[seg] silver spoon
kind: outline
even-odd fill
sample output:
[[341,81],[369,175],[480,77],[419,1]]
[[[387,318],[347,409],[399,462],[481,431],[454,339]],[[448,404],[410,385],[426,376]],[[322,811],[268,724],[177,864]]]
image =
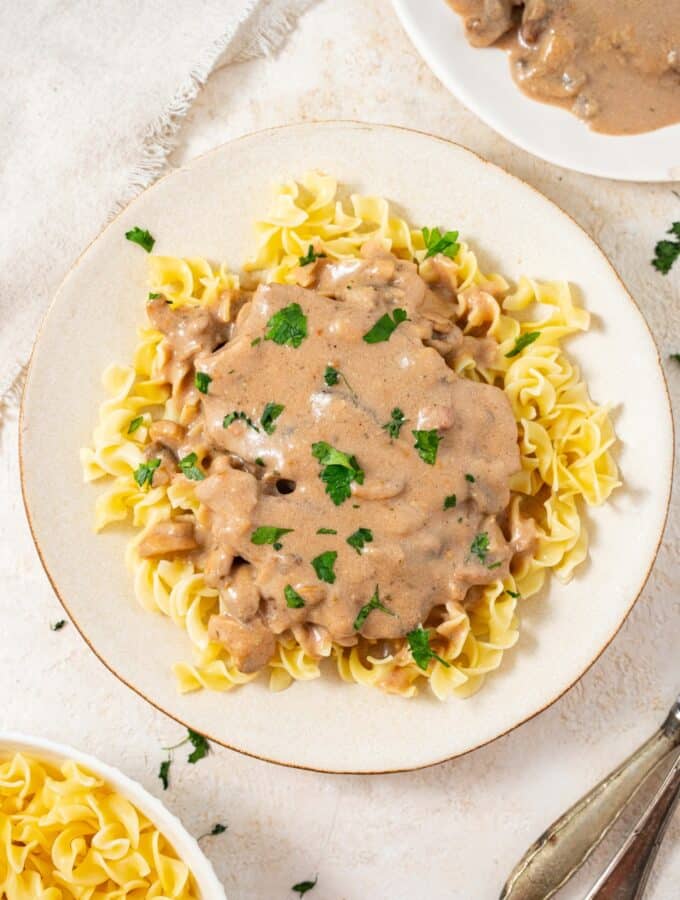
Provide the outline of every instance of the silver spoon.
[[[512,872],[501,893],[500,900],[548,900],[580,867],[605,836],[651,771],[665,759],[674,754],[676,765],[680,759],[680,697],[677,698],[661,728],[616,769],[551,825],[530,848]],[[657,825],[654,835],[658,835],[668,821],[670,809]],[[619,897],[615,893],[595,895],[591,893],[589,897],[602,899]],[[649,864],[638,871],[639,878],[646,878],[649,869]],[[622,900],[641,896],[640,893],[620,894]],[[618,855],[604,875],[611,874],[612,868],[618,860]],[[660,799],[663,787],[655,799]],[[665,782],[666,791],[671,790]],[[656,847],[654,839],[651,846]]]

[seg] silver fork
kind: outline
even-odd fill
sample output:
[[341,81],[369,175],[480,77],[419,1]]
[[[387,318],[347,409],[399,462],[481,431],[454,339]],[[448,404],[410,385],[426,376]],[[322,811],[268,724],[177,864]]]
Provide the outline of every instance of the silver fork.
[[652,737],[549,827],[530,848],[512,872],[501,893],[500,900],[548,900],[576,872],[602,840],[650,773],[663,761],[674,757],[671,771],[621,850],[614,858],[585,900],[635,900],[641,896],[652,861],[675,804],[680,786],[680,698],[678,696],[663,724]]

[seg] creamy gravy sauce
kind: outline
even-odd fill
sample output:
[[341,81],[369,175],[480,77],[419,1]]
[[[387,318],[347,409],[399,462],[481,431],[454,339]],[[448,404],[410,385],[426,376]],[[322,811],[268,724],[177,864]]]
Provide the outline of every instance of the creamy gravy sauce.
[[522,90],[535,99],[565,107],[586,121],[593,130],[613,134],[631,134],[649,131],[680,121],[680,2],[673,0],[490,0],[449,0],[450,5],[463,16],[468,40],[475,46],[497,45],[509,51],[513,76]]
[[[289,630],[314,655],[328,654],[332,640],[346,646],[356,644],[355,618],[379,586],[381,601],[394,615],[373,609],[359,631],[363,637],[390,642],[426,621],[433,609],[462,602],[472,585],[484,585],[506,575],[515,547],[505,517],[510,498],[509,479],[520,468],[516,423],[503,390],[458,377],[447,364],[458,352],[477,352],[485,359],[495,352],[495,342],[464,336],[451,320],[454,291],[438,280],[435,264],[429,266],[432,287],[418,273],[416,266],[369,247],[366,258],[333,264],[323,259],[298,271],[306,286],[273,284],[259,287],[240,310],[234,327],[225,324],[214,309],[174,310],[162,300],[149,304],[150,319],[167,335],[169,376],[183,384],[186,403],[200,403],[199,412],[187,430],[164,424],[166,443],[156,427],[148,456],[198,454],[208,476],[195,486],[201,505],[191,547],[178,524],[152,531],[142,552],[152,555],[168,554],[167,538],[178,541],[179,553],[193,552],[220,593],[221,614],[210,622],[211,637],[224,643],[243,672],[265,665],[275,649],[274,636]],[[353,456],[365,474],[364,484],[352,483],[352,497],[336,506],[326,492],[311,445],[321,440]],[[264,339],[268,322],[277,312],[296,302],[307,316],[307,338],[296,348]],[[409,314],[385,342],[368,344],[362,338],[382,315],[399,307]],[[413,430],[436,430],[441,439],[434,466],[425,463],[414,447]],[[252,543],[251,535],[259,525],[293,529],[280,538],[280,548]],[[318,578],[311,560],[327,551],[337,551],[332,585]],[[269,435],[259,421],[268,402],[284,405]],[[396,440],[383,428],[397,406],[407,419]],[[373,537],[360,554],[345,540],[359,528],[369,529]],[[213,378],[205,395],[186,385],[195,368]],[[304,599],[304,608],[288,608],[284,592],[288,584]],[[478,534],[489,537],[483,560],[470,549]],[[337,385],[327,386],[323,376],[329,364],[342,373]],[[258,430],[240,418],[223,428],[224,417],[235,411],[244,413]],[[161,481],[172,470],[163,463],[153,476]],[[444,510],[444,499],[455,493],[456,507]],[[337,535],[318,534],[320,528],[334,529]]]

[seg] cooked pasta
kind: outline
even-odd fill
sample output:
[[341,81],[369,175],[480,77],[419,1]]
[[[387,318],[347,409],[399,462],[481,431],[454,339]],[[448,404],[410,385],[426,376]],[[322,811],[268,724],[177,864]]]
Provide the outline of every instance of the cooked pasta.
[[131,802],[73,760],[65,760],[59,765],[16,752],[11,758],[0,761],[0,897],[10,900],[197,900],[198,894],[191,873],[162,834]]
[[[342,200],[333,177],[316,172],[278,186],[269,216],[256,223],[256,254],[245,265],[246,279],[292,285],[299,275],[300,260],[311,248],[334,261],[356,257],[370,240],[403,259],[415,259],[424,281],[444,280],[451,291],[452,317],[466,337],[492,339],[498,346],[492,359],[481,359],[463,349],[450,361],[458,375],[504,389],[517,425],[522,470],[512,478],[509,531],[520,532],[528,514],[535,522],[537,536],[531,552],[517,553],[505,577],[470,591],[464,602],[453,602],[428,625],[439,652],[424,672],[406,646],[379,658],[372,655],[370,642],[326,648],[343,679],[411,697],[426,682],[438,698],[471,695],[519,638],[518,602],[541,590],[548,570],[566,582],[589,552],[584,507],[602,504],[620,481],[611,451],[616,439],[607,408],[593,403],[577,368],[562,351],[562,340],[589,327],[589,314],[575,304],[567,282],[537,282],[523,277],[513,290],[502,276],[482,274],[473,251],[461,241],[454,258],[428,256],[423,233],[393,214],[384,198],[358,195]],[[138,531],[126,554],[137,598],[145,608],[166,614],[187,631],[195,658],[173,666],[181,692],[204,688],[228,690],[257,676],[239,670],[229,652],[209,635],[209,619],[219,611],[219,596],[192,559],[143,559],[138,547],[154,523],[182,518],[200,508],[193,481],[180,479],[146,489],[135,483],[134,472],[143,460],[153,415],[182,424],[190,421],[196,412],[181,402],[190,372],[179,370],[169,378],[166,373],[167,347],[162,332],[144,327],[132,366],[112,365],[103,376],[109,399],[102,404],[91,447],[81,453],[86,480],[107,479],[107,488],[96,500],[95,528],[129,520]],[[236,314],[230,306],[239,287],[238,277],[201,259],[150,257],[150,291],[178,307],[221,302],[225,319]],[[288,632],[280,637],[268,666],[270,687],[280,691],[293,681],[320,677],[320,660]]]

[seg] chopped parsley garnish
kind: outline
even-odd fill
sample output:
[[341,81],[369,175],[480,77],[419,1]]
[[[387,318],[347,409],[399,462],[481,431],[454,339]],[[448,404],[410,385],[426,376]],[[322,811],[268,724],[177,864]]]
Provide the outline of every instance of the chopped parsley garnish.
[[497,561],[495,562],[490,564],[486,567],[490,570],[496,569],[502,565],[502,561]]
[[167,791],[169,784],[169,773],[172,760],[169,756],[169,758],[161,762],[158,773],[158,777],[161,781],[163,785],[163,789]]
[[680,255],[680,221],[678,222],[673,222],[671,227],[667,233],[674,236],[675,240],[671,241],[667,240],[662,240],[657,243],[655,247],[655,255],[651,263],[658,271],[665,275],[669,272],[673,265]]
[[325,383],[329,386],[333,386],[337,384],[339,380],[340,374],[338,370],[328,364],[324,373],[324,379]]
[[265,334],[265,340],[271,340],[280,345],[289,345],[297,349],[307,336],[307,319],[299,303],[293,303],[281,309],[270,318],[267,324],[267,330]]
[[317,529],[316,535],[337,535],[337,530],[330,528],[322,528]]
[[363,549],[365,544],[373,541],[373,535],[371,530],[366,528],[360,527],[346,539],[346,543],[356,550],[359,555]]
[[142,488],[146,485],[151,486],[152,484],[154,471],[160,466],[161,460],[158,458],[153,458],[144,463],[141,463],[134,472],[134,479],[140,488]]
[[256,465],[257,465],[264,468],[265,464],[264,460],[260,457],[256,457],[254,461]]
[[473,555],[477,556],[480,562],[484,563],[489,549],[489,537],[487,532],[481,532],[476,535],[473,540],[470,547],[470,551]]
[[216,823],[209,832],[203,834],[196,839],[200,842],[200,841],[209,836],[214,836],[219,835],[227,831],[227,826],[220,823]]
[[453,259],[458,251],[459,247],[457,240],[459,233],[458,231],[447,231],[442,235],[438,228],[430,229],[426,227],[421,229],[427,250],[424,260],[439,253]]
[[161,293],[153,292],[149,292],[148,295],[148,299],[150,300],[159,299],[162,295]]
[[188,729],[188,735],[187,739],[192,745],[194,749],[188,756],[188,763],[193,764],[203,758],[209,753],[210,747],[208,740],[201,734],[191,729]]
[[50,629],[55,632],[61,630],[66,624],[66,620],[61,619],[50,625]]
[[179,461],[178,464],[179,468],[184,476],[190,480],[199,481],[205,479],[205,473],[196,465],[198,457],[196,453],[192,452]]
[[387,431],[391,439],[398,439],[401,429],[407,420],[405,419],[403,411],[400,408],[396,407],[392,409],[390,421],[383,425],[382,428]]
[[300,266],[305,266],[314,262],[320,258],[326,258],[326,254],[322,252],[317,254],[314,250],[313,244],[309,244],[308,249],[307,255],[299,257],[299,262]]
[[465,476],[465,480],[469,482],[470,483],[475,483],[476,479],[475,478],[472,474],[466,472]]
[[258,346],[261,342],[261,337],[255,337],[251,342],[251,347]]
[[326,442],[312,443],[312,454],[319,462],[322,468],[319,476],[326,486],[326,491],[335,505],[339,505],[351,496],[351,482],[356,481],[359,485],[364,483],[364,474],[355,457],[334,448]]
[[242,411],[233,411],[226,415],[223,420],[223,428],[227,428],[235,421],[239,420],[244,421],[246,425],[257,432],[259,432],[259,429],[247,415]]
[[435,659],[448,668],[450,664],[435,652],[431,649],[429,633],[420,626],[407,633],[406,637],[415,663],[425,672],[431,659]]
[[334,567],[337,557],[337,551],[326,551],[310,561],[319,579],[320,580],[330,584],[334,583],[336,579],[336,575],[334,571]]
[[680,363],[680,353],[673,353],[671,354],[670,355],[670,359],[674,360],[676,362]]
[[540,330],[523,334],[516,338],[514,346],[509,352],[505,354],[505,358],[511,358],[517,356],[520,352],[539,338],[541,333]]
[[444,510],[455,508],[457,504],[457,498],[455,494],[445,496],[443,507]]
[[206,373],[197,371],[195,373],[194,382],[196,387],[201,393],[206,394],[208,393],[208,388],[213,378]]
[[307,892],[312,890],[316,886],[318,879],[317,875],[313,881],[308,880],[300,882],[292,886],[291,890],[297,892],[301,898]]
[[140,415],[132,419],[129,425],[127,432],[128,434],[132,434],[137,431],[142,424],[144,420],[144,416]]
[[149,232],[149,231],[135,226],[134,228],[126,232],[125,235],[126,239],[139,245],[149,254],[154,246],[155,240]]
[[281,414],[285,409],[284,405],[271,402],[268,402],[265,406],[261,417],[260,422],[265,432],[269,435],[273,434],[276,429],[274,422]]
[[284,594],[286,601],[287,608],[301,608],[305,606],[304,598],[290,586],[292,585],[286,585],[284,589]]
[[275,549],[280,549],[279,539],[286,534],[292,532],[294,529],[275,527],[277,526],[260,526],[251,533],[251,543],[258,545],[264,545],[269,544],[274,545]]
[[520,597],[520,593],[512,590],[506,589],[506,593],[511,597],[515,599],[519,599]]
[[394,617],[396,614],[382,603],[379,596],[379,586],[376,585],[375,591],[368,603],[362,606],[353,624],[354,630],[359,631],[363,626],[370,613],[375,610],[379,610],[389,615]]
[[434,465],[436,460],[438,448],[441,438],[436,429],[431,430],[413,430],[412,433],[415,439],[414,447],[424,462],[430,465]]
[[399,324],[407,320],[407,315],[406,311],[400,308],[396,308],[393,314],[393,318],[387,313],[380,317],[368,332],[363,335],[363,340],[368,343],[377,343],[387,341]]

